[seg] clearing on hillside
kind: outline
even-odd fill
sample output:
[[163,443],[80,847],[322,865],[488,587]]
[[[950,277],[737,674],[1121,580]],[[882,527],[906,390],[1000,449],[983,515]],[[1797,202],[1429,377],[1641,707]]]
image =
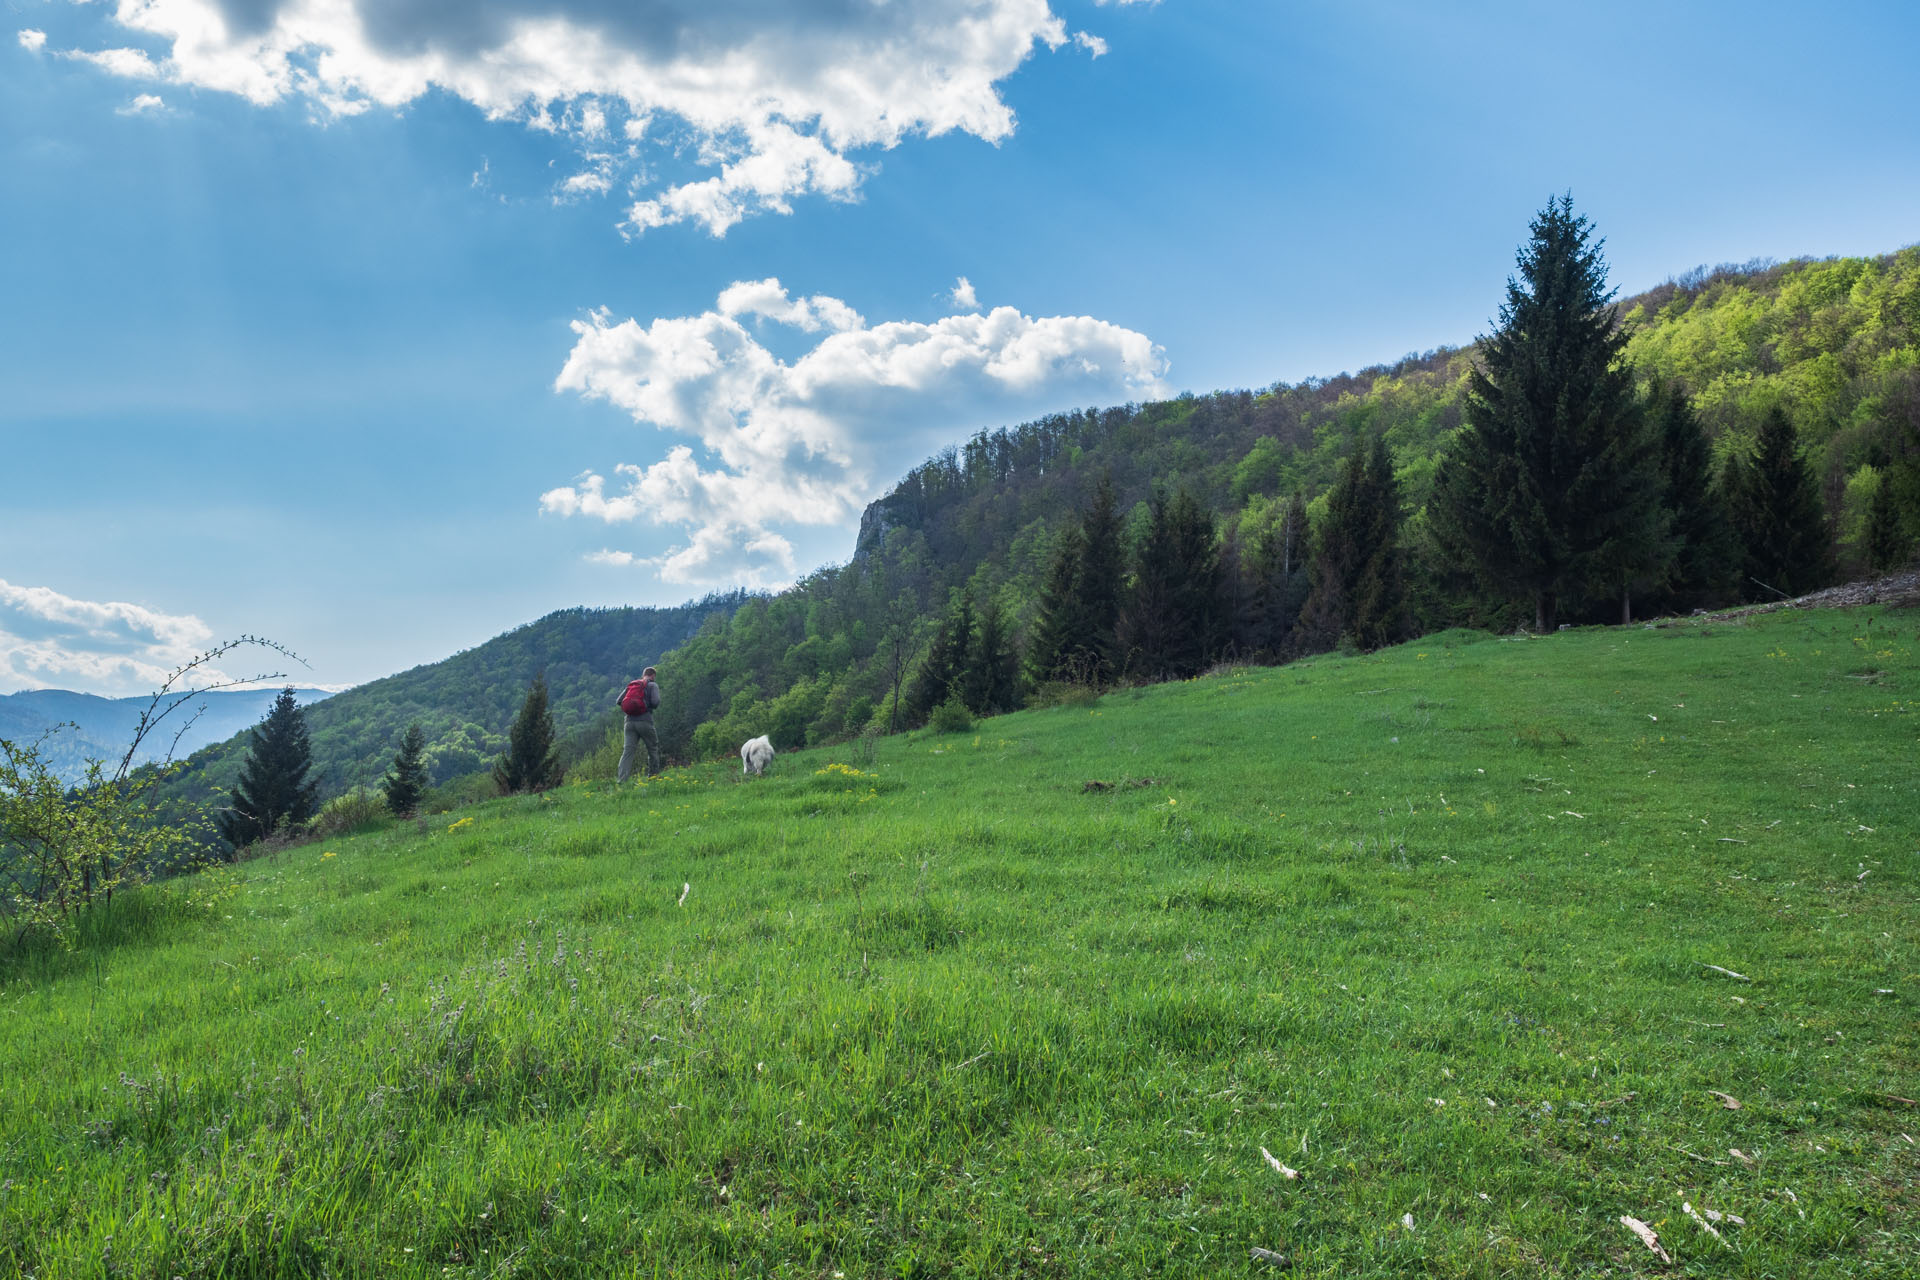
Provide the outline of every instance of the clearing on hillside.
[[984,721],[968,734],[884,739],[870,761],[830,748],[786,755],[748,784],[730,762],[670,772],[642,786],[581,783],[151,888],[112,905],[71,953],[17,948],[0,958],[0,1273],[37,1276],[1223,1276],[1910,1276],[1920,1271],[1917,871],[1920,617],[1858,609],[1512,639],[1453,632],[1371,656],[1248,670]]

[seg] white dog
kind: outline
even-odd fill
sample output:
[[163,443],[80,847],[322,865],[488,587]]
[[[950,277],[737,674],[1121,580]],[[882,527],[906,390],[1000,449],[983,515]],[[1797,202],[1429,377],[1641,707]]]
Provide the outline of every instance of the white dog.
[[763,774],[774,758],[775,752],[768,736],[763,735],[743,743],[740,751],[743,767],[743,774]]

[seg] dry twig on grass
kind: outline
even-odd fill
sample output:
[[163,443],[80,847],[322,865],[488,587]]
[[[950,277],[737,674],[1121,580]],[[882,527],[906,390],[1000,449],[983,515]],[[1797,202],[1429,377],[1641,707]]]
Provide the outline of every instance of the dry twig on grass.
[[1644,1222],[1631,1216],[1621,1215],[1619,1221],[1635,1234],[1655,1254],[1664,1262],[1671,1264],[1673,1260],[1670,1254],[1661,1246],[1657,1234]]

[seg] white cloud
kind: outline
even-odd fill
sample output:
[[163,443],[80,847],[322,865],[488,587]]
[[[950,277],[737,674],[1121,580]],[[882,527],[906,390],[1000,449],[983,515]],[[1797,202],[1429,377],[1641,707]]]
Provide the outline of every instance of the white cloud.
[[978,299],[974,288],[967,277],[962,276],[957,279],[956,284],[948,297],[953,308],[964,311],[974,311],[978,309]]
[[[404,105],[437,90],[462,98],[494,118],[519,120],[585,144],[616,136],[653,141],[706,175],[674,174],[630,204],[625,225],[633,233],[690,221],[718,235],[755,212],[790,212],[792,198],[808,194],[853,200],[866,171],[849,153],[959,130],[993,142],[1010,134],[1015,120],[998,87],[1038,48],[1059,49],[1070,38],[1048,0],[648,0],[463,0],[114,0],[113,19],[156,51],[121,48],[71,54],[114,74],[233,93],[261,106],[298,98],[333,117]],[[589,179],[574,194],[612,188]]]
[[841,300],[822,295],[801,299],[789,299],[787,292],[777,279],[771,277],[760,281],[735,283],[722,291],[717,301],[717,310],[728,317],[749,314],[811,332],[825,327],[839,332],[862,327],[865,319]]
[[110,695],[130,695],[152,691],[173,670],[209,647],[214,636],[205,623],[193,615],[170,615],[126,602],[95,602],[72,598],[46,587],[22,587],[0,580],[0,689],[70,688]]
[[139,94],[125,105],[117,110],[116,114],[127,116],[162,113],[165,109],[164,100],[155,94]]
[[[602,551],[588,557],[598,563],[652,565],[669,583],[773,585],[792,578],[795,554],[781,527],[850,525],[873,492],[873,478],[910,465],[963,431],[1097,399],[1124,400],[1164,395],[1165,354],[1144,335],[1088,316],[1030,317],[1009,306],[927,322],[898,321],[869,325],[847,304],[825,295],[793,299],[777,279],[734,283],[700,315],[616,321],[605,310],[575,324],[576,341],[555,388],[612,403],[643,424],[684,439],[653,464],[616,466],[613,484],[591,472],[540,496],[545,512],[618,524],[642,521],[679,530],[685,540],[651,555]],[[789,363],[768,350],[743,319],[824,336]]]
[[1107,42],[1101,37],[1082,31],[1073,33],[1073,42],[1089,51],[1092,57],[1096,59],[1106,54],[1109,50]]
[[33,29],[20,29],[17,37],[19,45],[30,52],[37,52],[43,48],[47,38],[44,31]]
[[129,48],[113,48],[99,51],[65,51],[59,56],[91,64],[111,74],[131,79],[148,80],[160,78],[163,72],[144,50]]

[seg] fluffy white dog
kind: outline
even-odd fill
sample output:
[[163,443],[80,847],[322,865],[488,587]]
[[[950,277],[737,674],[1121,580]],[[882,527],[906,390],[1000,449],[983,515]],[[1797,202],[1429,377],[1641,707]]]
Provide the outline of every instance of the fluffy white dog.
[[743,765],[743,774],[763,774],[774,758],[775,752],[768,736],[763,735],[743,743],[740,752]]

